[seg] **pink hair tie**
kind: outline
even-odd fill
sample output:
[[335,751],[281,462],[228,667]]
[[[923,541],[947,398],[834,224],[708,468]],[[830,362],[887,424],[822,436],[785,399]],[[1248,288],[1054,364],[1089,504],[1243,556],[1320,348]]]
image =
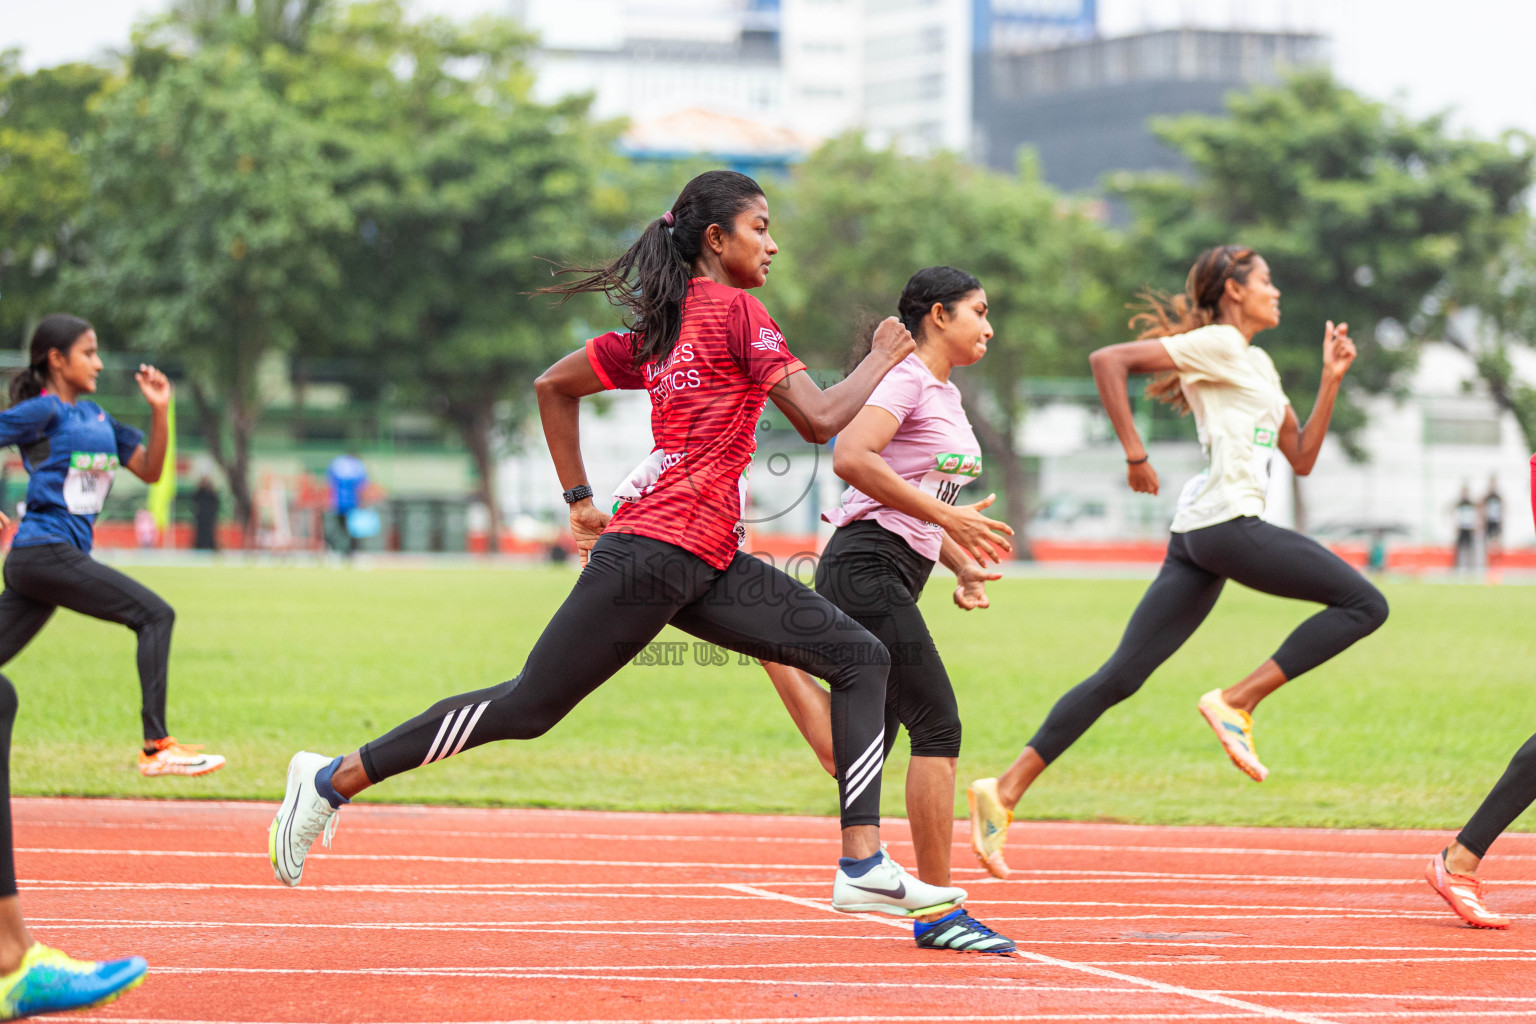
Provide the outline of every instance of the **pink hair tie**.
[[673,213],[670,210],[663,214],[661,219],[665,226],[669,228],[673,227],[675,223],[675,218]]

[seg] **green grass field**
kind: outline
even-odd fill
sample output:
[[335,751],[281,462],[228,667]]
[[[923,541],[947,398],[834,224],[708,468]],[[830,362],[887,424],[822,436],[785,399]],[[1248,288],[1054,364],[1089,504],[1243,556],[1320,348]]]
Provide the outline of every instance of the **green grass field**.
[[[142,779],[132,765],[139,727],[132,633],[63,611],[6,670],[22,695],[12,760],[15,793],[276,799],[293,750],[348,751],[444,696],[508,679],[574,578],[568,570],[131,569],[179,610],[172,660],[170,723],[175,735],[229,756],[228,768],[203,779]],[[1451,828],[1461,824],[1536,725],[1536,673],[1532,670],[1536,588],[1397,584],[1386,587],[1393,617],[1379,633],[1270,698],[1257,719],[1257,740],[1272,777],[1256,786],[1232,767],[1193,708],[1198,694],[1236,679],[1270,654],[1288,630],[1314,609],[1230,586],[1207,625],[1134,699],[1119,706],[1045,774],[1019,810],[1020,817],[1183,823]],[[532,742],[494,744],[383,784],[363,799],[496,805],[835,814],[836,791],[803,744],[759,667],[630,667],[599,691],[548,736]],[[962,614],[937,576],[923,606],[956,685],[966,729],[956,813],[964,814],[964,781],[1005,768],[1062,691],[1092,671],[1108,653],[1145,585],[1140,581],[1011,579],[992,586],[992,609]],[[885,771],[885,813],[900,816],[905,739]]]

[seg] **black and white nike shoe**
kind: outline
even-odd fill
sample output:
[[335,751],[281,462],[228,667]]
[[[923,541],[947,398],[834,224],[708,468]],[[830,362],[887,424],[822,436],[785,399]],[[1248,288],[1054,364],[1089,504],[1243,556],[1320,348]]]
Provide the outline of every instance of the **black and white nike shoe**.
[[1013,941],[972,918],[963,908],[958,908],[945,917],[930,923],[916,925],[915,942],[921,948],[950,950],[962,952],[1009,954],[1018,949]]
[[837,911],[848,913],[883,913],[905,917],[951,908],[963,903],[967,897],[965,890],[958,888],[933,886],[912,877],[882,849],[879,863],[861,876],[851,877],[840,867],[835,877],[832,906]]

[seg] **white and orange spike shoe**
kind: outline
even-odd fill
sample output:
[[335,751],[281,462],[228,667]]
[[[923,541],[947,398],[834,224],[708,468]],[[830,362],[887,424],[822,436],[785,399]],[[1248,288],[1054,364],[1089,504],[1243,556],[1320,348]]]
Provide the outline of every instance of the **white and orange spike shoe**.
[[181,744],[173,737],[166,737],[152,742],[156,749],[153,754],[140,751],[138,761],[139,773],[148,777],[167,775],[197,776],[207,774],[222,768],[226,762],[224,756],[202,753],[202,746]]
[[976,779],[967,789],[970,818],[972,849],[980,864],[994,877],[1005,880],[1010,874],[1010,869],[1003,857],[1002,850],[1014,815],[1002,805],[998,795],[996,778]]
[[1445,864],[1445,850],[1433,855],[1426,869],[1426,878],[1431,886],[1467,924],[1477,928],[1494,929],[1506,929],[1511,925],[1511,920],[1493,913],[1483,905],[1483,881],[1475,876],[1452,873]]
[[1252,735],[1252,718],[1246,711],[1230,706],[1222,697],[1222,691],[1218,688],[1203,695],[1197,705],[1199,712],[1210,726],[1234,765],[1255,781],[1262,782],[1268,775],[1268,769],[1259,761]]

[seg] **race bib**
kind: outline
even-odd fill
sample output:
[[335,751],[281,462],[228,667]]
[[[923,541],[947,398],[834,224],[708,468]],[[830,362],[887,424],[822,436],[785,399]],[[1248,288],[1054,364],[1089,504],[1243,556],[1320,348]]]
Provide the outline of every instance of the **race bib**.
[[1255,427],[1253,437],[1253,471],[1258,487],[1262,490],[1268,491],[1272,461],[1278,434],[1276,430],[1264,427]]
[[982,455],[968,455],[953,453],[937,453],[935,457],[935,469],[928,471],[918,482],[919,489],[947,504],[954,505],[963,486],[981,474],[983,465]]
[[70,513],[78,515],[94,515],[100,513],[120,463],[116,454],[75,452],[70,455],[70,465],[63,484],[63,495],[66,507]]
[[[637,502],[654,491],[663,473],[683,460],[687,452],[666,452],[658,449],[650,453],[626,478],[613,493],[616,499],[612,511],[615,515],[623,504]],[[752,464],[748,463],[738,481],[739,517],[734,529],[738,547],[745,543],[746,531],[744,520],[747,508],[749,479]]]

